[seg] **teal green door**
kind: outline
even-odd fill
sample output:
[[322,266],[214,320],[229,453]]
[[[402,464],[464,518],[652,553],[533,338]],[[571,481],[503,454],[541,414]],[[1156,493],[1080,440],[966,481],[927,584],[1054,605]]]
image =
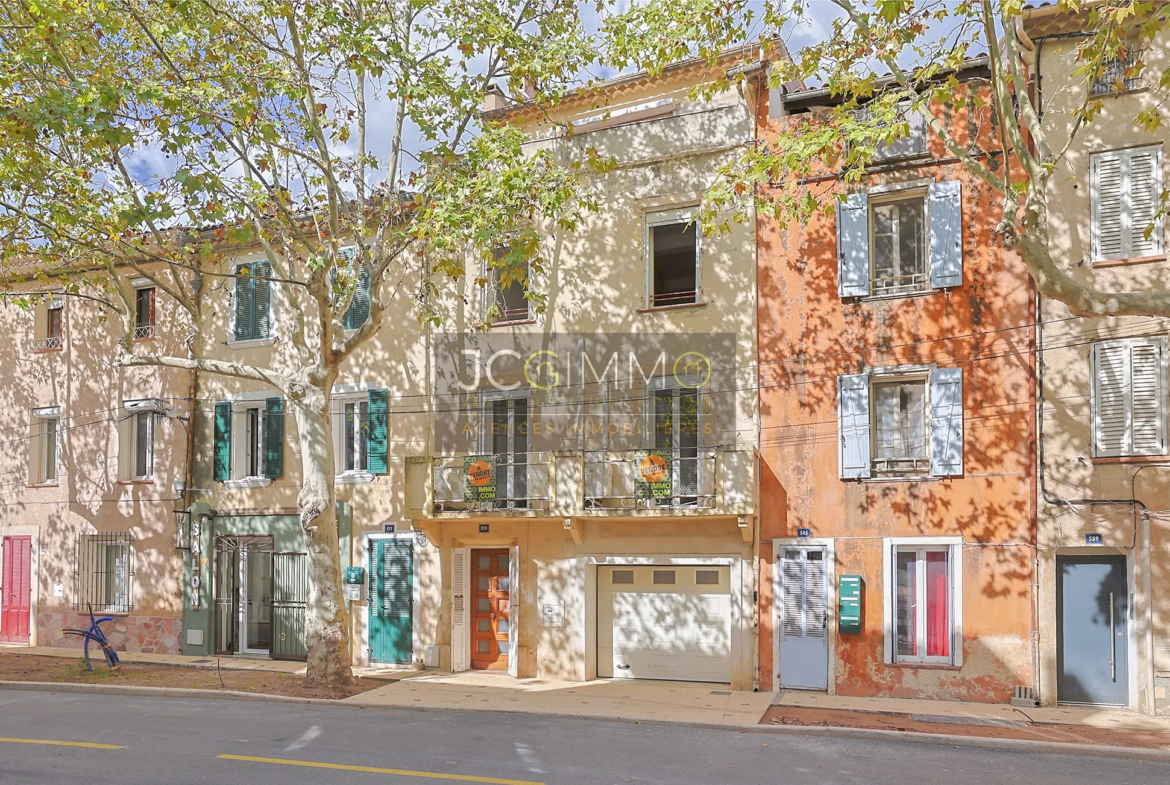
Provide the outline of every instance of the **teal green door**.
[[413,590],[413,562],[412,541],[405,539],[375,539],[371,549],[369,608],[370,618],[369,624],[370,662],[400,664],[411,662],[412,652]]

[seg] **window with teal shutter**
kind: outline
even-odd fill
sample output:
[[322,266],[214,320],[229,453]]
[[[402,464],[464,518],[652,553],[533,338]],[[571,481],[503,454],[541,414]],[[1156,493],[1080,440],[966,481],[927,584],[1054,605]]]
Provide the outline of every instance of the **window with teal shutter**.
[[241,265],[236,268],[235,319],[234,339],[238,341],[268,338],[270,331],[270,310],[271,266],[266,261],[257,263]]
[[367,447],[367,470],[374,474],[384,474],[388,472],[388,391],[384,389],[369,390],[367,395],[368,411],[369,433]]
[[274,397],[266,399],[266,412],[264,428],[264,443],[265,453],[264,476],[270,479],[280,479],[283,475],[284,435],[284,424],[285,410],[283,397]]
[[214,414],[213,465],[213,476],[215,481],[222,482],[230,479],[232,405],[228,402],[220,402],[215,404]]
[[351,304],[344,316],[343,322],[345,330],[354,330],[362,326],[368,318],[370,305],[370,274],[368,268],[363,265],[357,279],[356,286]]

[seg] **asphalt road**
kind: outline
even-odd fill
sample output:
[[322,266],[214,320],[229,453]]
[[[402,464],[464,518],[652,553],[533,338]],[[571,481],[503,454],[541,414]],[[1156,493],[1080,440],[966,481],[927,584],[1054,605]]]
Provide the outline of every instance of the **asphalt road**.
[[[176,783],[393,785],[456,782],[529,784],[673,785],[826,784],[847,783],[914,785],[1016,783],[1023,785],[1170,783],[1170,763],[1163,763],[920,744],[589,720],[565,720],[527,716],[369,709],[220,700],[167,699],[0,690],[0,785],[102,783],[165,785]],[[58,742],[108,746],[67,746]]]

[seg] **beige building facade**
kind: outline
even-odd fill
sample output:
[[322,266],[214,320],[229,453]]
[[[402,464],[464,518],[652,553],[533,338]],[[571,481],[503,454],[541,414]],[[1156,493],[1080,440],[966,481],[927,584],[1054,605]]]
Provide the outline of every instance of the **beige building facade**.
[[[1039,516],[1038,520],[1040,691],[1043,703],[1123,705],[1146,713],[1170,713],[1170,452],[1167,443],[1167,322],[1149,317],[1077,318],[1061,302],[1039,302]],[[1063,147],[1087,89],[1103,95],[1100,113],[1076,138],[1051,181],[1053,247],[1060,250],[1055,260],[1081,281],[1101,291],[1165,290],[1170,283],[1164,220],[1156,215],[1165,181],[1167,128],[1149,134],[1133,122],[1139,112],[1161,104],[1156,78],[1170,63],[1166,37],[1133,43],[1144,48],[1147,66],[1143,76],[1128,75],[1121,61],[1101,83],[1091,84],[1072,73],[1083,21],[1048,6],[1030,11],[1023,26],[1031,42],[1025,56],[1038,79],[1045,129],[1055,149]]]
[[[516,676],[584,680],[600,677],[677,678],[753,687],[756,677],[756,538],[755,231],[750,223],[704,238],[691,222],[720,165],[754,139],[756,79],[707,100],[690,97],[690,88],[712,75],[704,62],[675,65],[659,76],[633,75],[567,99],[552,115],[489,93],[484,119],[515,124],[530,135],[529,150],[547,150],[562,163],[602,158],[611,164],[585,178],[600,207],[573,230],[548,226],[528,285],[505,282],[483,262],[471,261],[465,277],[433,298],[443,325],[420,328],[414,312],[421,271],[408,271],[382,329],[342,367],[335,390],[333,419],[343,565],[349,570],[355,663],[506,671]],[[295,503],[301,480],[295,425],[276,393],[259,385],[200,373],[196,393],[194,478],[183,604],[185,654],[248,653],[303,658],[304,544]],[[293,293],[276,282],[243,292],[238,282],[216,290],[224,305],[205,330],[206,356],[283,367],[295,350],[281,335]],[[762,70],[749,49],[722,66]],[[237,255],[229,266],[264,264],[259,256]]]

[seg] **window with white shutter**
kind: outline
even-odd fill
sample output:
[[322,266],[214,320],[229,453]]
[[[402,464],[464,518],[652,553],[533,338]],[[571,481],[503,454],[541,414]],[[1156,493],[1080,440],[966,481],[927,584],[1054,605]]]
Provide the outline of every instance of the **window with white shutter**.
[[1091,217],[1091,261],[1131,259],[1161,255],[1164,251],[1162,218],[1159,214],[1162,189],[1162,153],[1160,145],[1092,154],[1090,163]]
[[1091,354],[1092,376],[1092,427],[1093,457],[1145,456],[1166,454],[1166,344],[1163,338],[1104,341],[1093,344]]

